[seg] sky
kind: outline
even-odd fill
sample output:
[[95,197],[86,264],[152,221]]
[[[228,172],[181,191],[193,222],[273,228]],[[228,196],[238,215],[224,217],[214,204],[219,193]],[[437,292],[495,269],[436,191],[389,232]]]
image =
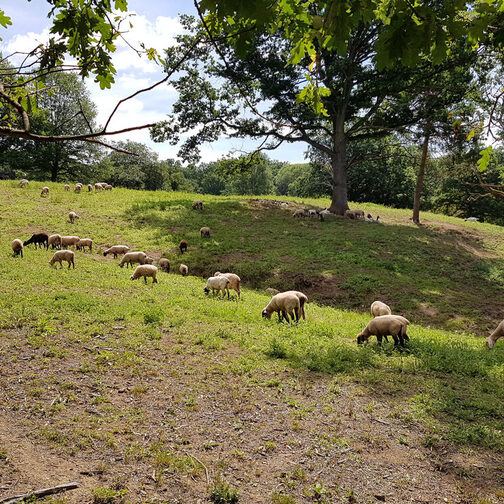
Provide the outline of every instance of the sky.
[[[144,42],[146,47],[153,47],[163,54],[163,49],[174,44],[174,38],[181,30],[178,15],[182,13],[197,14],[191,0],[127,0],[133,27],[126,36],[128,42],[139,48],[139,42]],[[93,101],[98,106],[97,124],[104,124],[115,105],[121,99],[165,77],[160,66],[148,61],[146,57],[139,57],[121,40],[112,58],[117,71],[115,81],[110,90],[100,90],[99,86],[90,79],[85,80]],[[0,50],[4,56],[16,51],[30,51],[40,43],[47,41],[50,21],[47,17],[50,6],[46,0],[2,0],[1,7],[14,23],[6,29],[0,28]],[[165,83],[154,90],[138,96],[122,105],[112,122],[109,129],[120,129],[140,124],[146,124],[165,119],[177,97],[176,91]],[[249,140],[222,138],[216,142],[204,145],[201,150],[201,162],[214,161],[233,152],[251,152],[260,142]],[[158,153],[160,159],[176,159],[178,148],[167,143],[155,143],[150,140],[148,129],[113,137],[116,140],[130,140],[142,142]],[[295,163],[305,162],[304,155],[306,148],[305,144],[287,144],[267,154],[273,159]]]

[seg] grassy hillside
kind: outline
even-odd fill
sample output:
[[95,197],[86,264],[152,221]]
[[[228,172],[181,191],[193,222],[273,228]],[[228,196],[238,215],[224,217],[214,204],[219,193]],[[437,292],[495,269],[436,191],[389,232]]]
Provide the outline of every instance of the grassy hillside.
[[[491,353],[484,348],[482,336],[503,317],[504,228],[426,214],[424,228],[411,226],[408,212],[363,204],[363,209],[381,217],[384,226],[338,219],[322,222],[292,220],[291,213],[302,202],[289,199],[289,207],[236,197],[203,197],[204,212],[190,210],[195,195],[121,190],[99,193],[64,193],[62,184],[50,184],[50,198],[40,198],[41,183],[32,183],[22,191],[15,182],[0,182],[0,496],[77,479],[82,487],[53,502],[204,502],[211,494],[215,502],[233,502],[225,490],[239,489],[239,502],[374,502],[377,495],[394,502],[501,502],[504,492],[500,476],[504,462],[504,345],[500,341]],[[368,307],[373,299],[381,299],[412,321],[408,352],[393,351],[392,345],[356,347],[355,336],[369,320]],[[76,252],[76,270],[54,270],[47,264],[53,252],[26,247],[24,259],[11,257],[10,241],[41,230],[94,238],[94,253]],[[118,260],[98,254],[99,250],[120,242],[156,256],[167,255],[175,268],[183,260],[194,277],[160,273],[158,285],[129,281],[130,270],[117,268]],[[291,326],[261,319],[260,312],[270,297],[263,290],[266,286],[303,289],[315,301],[307,307],[307,321]],[[234,271],[243,278],[243,299],[224,300],[203,294],[203,278],[218,269]],[[190,252],[180,257],[176,249],[181,237],[189,240]],[[199,238],[199,227],[210,226],[214,232],[210,241]],[[72,226],[66,216],[71,209],[82,217]],[[302,204],[323,207],[329,202],[315,199]]]

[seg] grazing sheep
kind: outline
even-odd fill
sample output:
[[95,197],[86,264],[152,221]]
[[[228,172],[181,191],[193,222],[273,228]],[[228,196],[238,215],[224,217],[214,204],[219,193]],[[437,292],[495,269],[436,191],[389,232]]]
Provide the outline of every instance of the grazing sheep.
[[372,316],[375,317],[385,315],[391,315],[392,313],[390,307],[386,304],[380,301],[375,301],[371,304],[371,308],[370,308]]
[[93,188],[92,184],[88,184],[87,186],[88,190],[88,192],[92,192]]
[[195,200],[192,205],[192,209],[195,210],[193,209],[203,210],[203,202],[199,200]]
[[180,264],[179,268],[179,272],[183,275],[181,276],[187,276],[188,272],[188,266],[184,264]]
[[182,254],[188,250],[188,242],[184,239],[180,241],[179,247],[181,254]]
[[41,195],[41,196],[45,196],[49,195],[49,187],[45,186],[42,188]]
[[300,310],[300,301],[297,295],[290,292],[275,294],[268,304],[262,311],[262,317],[270,319],[273,312],[278,312],[279,321],[281,322],[283,317],[289,323],[289,315],[292,321],[295,319],[298,323]]
[[33,234],[31,238],[23,243],[23,246],[26,246],[32,243],[34,243],[35,248],[36,248],[44,246],[47,250],[48,248],[48,238],[49,238],[47,233],[35,233],[37,234]]
[[69,192],[70,190],[70,185],[66,184],[64,186],[64,190],[65,192]]
[[270,288],[266,288],[266,292],[267,292],[274,295],[279,293],[280,291],[277,289],[269,287]]
[[80,215],[79,217],[74,211],[70,211],[68,215],[70,222],[73,223],[76,219],[80,219]]
[[229,300],[229,287],[230,281],[228,277],[222,276],[214,276],[208,278],[205,288],[202,290],[208,295],[211,289],[213,294],[217,291],[217,292],[222,291],[224,296],[226,292]]
[[68,269],[70,269],[71,264],[75,270],[74,256],[74,252],[69,250],[60,250],[55,252],[52,258],[49,262],[50,265],[53,266],[55,262],[59,262],[61,269],[63,268],[62,261],[66,261],[68,264]]
[[19,182],[19,187],[23,188],[30,182],[26,179],[21,179]]
[[14,239],[12,242],[12,249],[14,253],[14,256],[21,255],[21,258],[23,258],[23,247],[24,249],[23,242],[19,239]]
[[79,183],[78,182],[75,186],[74,191],[76,193],[80,193],[82,188],[82,185]]
[[306,217],[307,215],[306,211],[303,209],[299,209],[295,211],[292,216],[294,217],[292,218],[299,218]]
[[102,184],[100,183],[95,183],[94,186],[96,191],[104,190],[103,189]]
[[158,265],[161,269],[161,270],[166,272],[169,273],[170,271],[170,263],[169,259],[163,257],[159,259]]
[[202,227],[200,230],[201,237],[210,237],[211,235],[211,229],[208,227]]
[[308,300],[307,296],[303,293],[299,291],[287,291],[283,294],[288,293],[293,294],[297,296],[300,302],[300,314],[305,321],[307,319],[306,318],[304,306],[308,301]]
[[218,271],[214,273],[214,277],[223,276],[229,279],[230,281],[229,285],[229,289],[233,289],[238,295],[239,298],[240,296],[240,284],[241,280],[239,276],[233,273],[222,273]]
[[48,239],[48,245],[50,245],[53,250],[56,248],[60,248],[61,246],[62,239],[61,235],[57,234],[52,234],[54,235],[50,235]]
[[128,246],[122,245],[115,245],[105,250],[103,254],[105,256],[107,256],[107,254],[113,254],[114,258],[118,258],[118,255],[126,254],[130,249]]
[[151,277],[153,279],[153,283],[158,283],[157,278],[157,273],[158,269],[156,266],[148,264],[144,264],[136,267],[135,271],[133,273],[130,277],[131,280],[135,280],[141,277],[143,277],[146,284],[147,284],[147,277]]
[[129,252],[124,255],[119,265],[122,268],[126,263],[128,269],[134,263],[138,263],[142,265],[147,263],[149,258],[145,253],[141,251],[135,252]]
[[113,188],[113,186],[109,184],[105,184],[105,185],[104,189],[108,191],[111,191]]
[[380,346],[382,342],[382,338],[388,335],[392,336],[394,340],[394,347],[397,347],[399,344],[404,347],[409,338],[407,334],[407,326],[409,322],[407,319],[401,316],[393,315],[384,315],[376,317],[369,322],[366,327],[357,337],[357,343],[360,344],[368,340],[371,335],[375,335]]
[[359,219],[364,220],[364,211],[362,210],[347,210],[346,212],[345,210],[344,216],[350,219],[354,219],[358,220]]
[[62,236],[61,239],[61,246],[63,247],[76,246],[80,239],[80,237],[76,236]]
[[80,239],[76,244],[76,249],[79,250],[85,250],[85,247],[88,247],[90,252],[91,250],[92,252],[93,241],[92,239],[86,238],[84,239]]
[[504,336],[504,320],[499,323],[499,324],[495,330],[493,331],[491,335],[486,338],[486,345],[488,349],[492,349],[498,339]]
[[479,222],[480,219],[476,217],[469,217],[465,219],[465,221],[472,222]]

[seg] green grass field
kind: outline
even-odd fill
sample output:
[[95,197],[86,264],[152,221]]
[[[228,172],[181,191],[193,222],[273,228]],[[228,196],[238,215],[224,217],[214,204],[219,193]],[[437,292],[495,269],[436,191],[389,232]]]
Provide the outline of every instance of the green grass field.
[[[50,184],[50,197],[40,198],[42,183],[32,182],[23,190],[14,181],[1,181],[0,194],[0,497],[77,478],[82,488],[52,502],[205,502],[232,502],[233,489],[237,489],[240,502],[375,502],[375,496],[387,495],[387,502],[502,502],[504,487],[500,475],[504,462],[504,342],[498,342],[493,352],[485,349],[483,337],[503,318],[504,260],[504,228],[425,213],[423,227],[412,226],[408,212],[369,204],[358,205],[382,220],[383,226],[337,218],[321,222],[290,217],[297,206],[324,208],[329,200],[289,200],[289,207],[267,204],[266,200],[116,189],[109,193],[64,193],[62,184]],[[356,346],[356,335],[370,319],[369,304],[379,298],[410,320],[410,346],[406,352],[394,351],[391,344]],[[25,247],[25,258],[12,257],[11,240],[26,239],[37,231],[93,238],[93,253],[76,252],[76,270],[50,268],[52,252]],[[100,252],[113,244],[125,244],[156,257],[169,256],[174,271],[182,261],[189,266],[190,277],[158,272],[159,284],[129,281],[131,272]],[[261,311],[270,298],[264,288],[300,289],[308,294],[307,320],[291,326],[261,319]],[[236,272],[242,279],[242,300],[204,295],[204,279],[216,270]],[[180,257],[177,246],[182,237],[189,241],[189,252]],[[198,237],[202,225],[214,230],[210,240]],[[190,210],[193,199],[203,199],[204,212]],[[82,217],[73,225],[67,220],[70,209]]]

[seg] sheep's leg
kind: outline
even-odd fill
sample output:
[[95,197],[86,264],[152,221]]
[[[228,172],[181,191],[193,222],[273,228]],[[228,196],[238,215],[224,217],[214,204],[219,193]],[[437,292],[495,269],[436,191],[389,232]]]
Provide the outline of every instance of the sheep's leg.
[[377,335],[377,341],[379,346],[383,345],[382,344],[382,342],[383,336],[379,335]]
[[[296,307],[294,310],[295,317],[296,319],[296,323],[300,322],[299,321],[299,311],[301,310]],[[291,316],[292,318],[292,315]]]
[[227,289],[226,287],[227,295],[228,301],[230,296],[230,295],[228,287]]
[[397,335],[392,335],[392,337],[394,341],[394,348],[398,347],[399,343],[399,339]]
[[278,316],[279,322],[282,322],[282,312],[280,309],[278,312]]
[[144,278],[145,284],[147,284],[147,278],[145,275]]
[[288,314],[286,310],[282,310],[282,314],[284,318],[287,322],[287,323],[291,323],[289,321]]

